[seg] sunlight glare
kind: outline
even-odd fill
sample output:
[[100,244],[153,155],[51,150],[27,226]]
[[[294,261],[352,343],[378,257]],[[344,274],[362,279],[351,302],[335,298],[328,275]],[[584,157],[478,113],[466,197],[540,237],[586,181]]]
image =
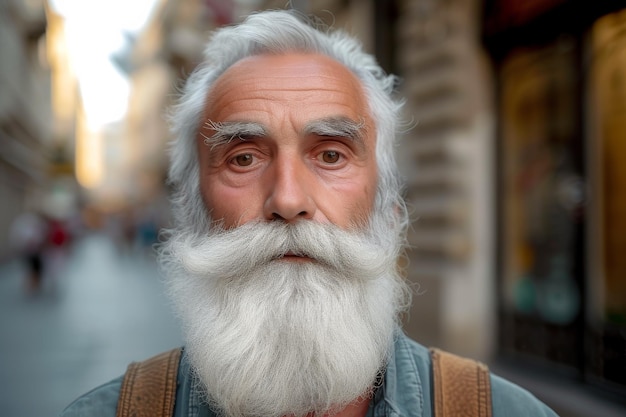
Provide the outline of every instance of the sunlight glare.
[[95,1],[73,0],[53,0],[52,5],[66,20],[68,48],[72,67],[77,75],[84,107],[90,128],[94,129],[123,118],[127,110],[129,90],[128,80],[115,66],[111,60],[112,55],[125,47],[125,33],[135,34],[142,28],[148,18],[156,0],[107,0]]

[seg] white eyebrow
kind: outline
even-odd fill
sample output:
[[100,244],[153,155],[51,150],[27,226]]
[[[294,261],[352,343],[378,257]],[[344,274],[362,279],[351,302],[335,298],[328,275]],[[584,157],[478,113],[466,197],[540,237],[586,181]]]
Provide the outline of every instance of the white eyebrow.
[[201,132],[199,133],[204,139],[204,143],[213,149],[218,146],[232,142],[235,138],[245,142],[247,137],[255,136],[256,137],[263,137],[268,135],[265,127],[262,124],[254,122],[215,122],[208,119],[203,125],[203,127],[214,131],[214,134],[209,137]]
[[304,127],[303,132],[304,135],[312,135],[347,138],[361,146],[365,146],[365,140],[366,126],[363,119],[357,122],[347,117],[339,116],[319,119],[310,122]]

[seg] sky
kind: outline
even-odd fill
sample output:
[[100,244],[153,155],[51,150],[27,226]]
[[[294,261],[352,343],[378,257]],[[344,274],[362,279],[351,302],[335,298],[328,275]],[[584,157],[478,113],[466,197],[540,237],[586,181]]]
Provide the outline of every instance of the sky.
[[157,0],[51,0],[52,7],[65,18],[68,47],[72,64],[78,78],[88,122],[94,129],[121,119],[126,114],[129,91],[129,83],[125,76],[116,68],[111,60],[111,55],[124,48],[126,42],[124,33],[137,33],[147,21]]

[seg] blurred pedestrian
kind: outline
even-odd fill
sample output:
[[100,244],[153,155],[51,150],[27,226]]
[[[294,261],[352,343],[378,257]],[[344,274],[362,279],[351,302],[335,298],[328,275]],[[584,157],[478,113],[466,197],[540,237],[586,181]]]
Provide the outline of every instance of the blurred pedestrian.
[[60,277],[65,267],[66,260],[69,253],[70,246],[72,237],[66,220],[57,218],[48,218],[48,227],[47,240],[43,250],[44,261],[46,265],[46,278],[53,286],[56,279]]
[[44,253],[49,234],[48,224],[41,215],[35,212],[24,212],[16,217],[11,226],[10,233],[10,241],[18,256],[22,259],[27,271],[26,276],[26,284],[28,292],[36,292],[40,290],[42,286],[44,270]]

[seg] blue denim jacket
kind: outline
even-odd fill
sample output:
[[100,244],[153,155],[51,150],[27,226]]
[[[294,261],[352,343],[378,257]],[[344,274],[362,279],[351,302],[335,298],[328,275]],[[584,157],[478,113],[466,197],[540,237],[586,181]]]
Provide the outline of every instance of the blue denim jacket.
[[[394,354],[386,370],[382,386],[378,389],[370,406],[366,417],[433,417],[431,399],[431,384],[430,357],[428,349],[416,343],[401,333],[395,341]],[[555,413],[526,390],[492,374],[491,379],[493,417],[555,417]],[[95,389],[79,398],[67,407],[60,417],[115,417],[117,401],[122,381],[122,376]],[[204,403],[200,385],[194,382],[188,361],[183,353],[179,369],[178,384],[175,407],[175,417],[217,417],[215,412]]]

